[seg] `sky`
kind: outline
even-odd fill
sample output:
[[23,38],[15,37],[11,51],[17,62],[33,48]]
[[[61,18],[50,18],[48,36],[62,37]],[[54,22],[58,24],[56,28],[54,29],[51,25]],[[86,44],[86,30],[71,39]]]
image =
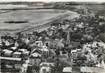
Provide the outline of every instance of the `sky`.
[[11,2],[20,1],[18,2],[22,1],[33,2],[41,1],[44,2],[60,2],[58,1],[63,2],[70,1],[83,2],[97,2],[102,3],[100,2],[105,2],[105,0],[0,0],[0,2]]

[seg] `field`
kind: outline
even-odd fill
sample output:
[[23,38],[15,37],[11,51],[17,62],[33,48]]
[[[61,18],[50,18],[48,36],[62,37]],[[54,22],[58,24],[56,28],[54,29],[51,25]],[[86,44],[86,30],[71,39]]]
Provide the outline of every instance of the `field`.
[[[14,32],[12,33],[19,31],[19,32],[22,31],[27,30],[32,28],[33,30],[33,27],[37,28],[37,26],[45,24],[50,22],[54,20],[60,19],[66,16],[65,15],[67,16],[68,13],[71,17],[71,18],[76,16],[75,13],[75,12],[70,11],[66,10],[54,9],[30,9],[26,10],[28,9],[13,10],[9,9],[11,10],[7,9],[9,10],[0,10],[0,34],[8,33],[9,31],[9,33],[12,32],[10,33]],[[46,27],[45,25],[44,28]]]
[[59,11],[50,9],[46,10],[47,9],[43,9],[39,10],[20,10],[12,11],[12,10],[5,13],[0,14],[0,29],[4,29],[2,30],[6,29],[10,30],[8,29],[12,30],[21,29],[27,27],[31,25],[36,25],[45,21],[54,17],[55,17],[60,14],[64,12],[65,11]]

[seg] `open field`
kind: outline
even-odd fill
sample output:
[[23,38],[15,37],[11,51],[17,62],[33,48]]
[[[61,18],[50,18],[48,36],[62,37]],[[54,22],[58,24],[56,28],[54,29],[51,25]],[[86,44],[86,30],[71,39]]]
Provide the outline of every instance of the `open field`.
[[[76,16],[75,13],[75,12],[65,10],[53,9],[33,9],[35,10],[31,9],[33,10],[1,10],[0,13],[0,30],[4,32],[5,33],[4,31],[8,32],[9,31],[17,32],[20,31],[18,32],[22,31],[30,29],[28,28],[33,29],[35,27],[36,27],[35,29],[37,28],[36,26],[42,25],[53,21],[59,19],[63,18],[64,17],[69,15],[67,14],[71,15],[71,18]],[[41,27],[38,27],[38,29],[39,28]],[[2,33],[1,31],[0,34]]]
[[[57,12],[53,10],[49,10],[51,9],[47,10],[41,9],[43,10],[23,10],[11,11],[7,13],[0,14],[0,29],[11,29],[11,30],[15,29],[19,29],[30,26],[30,25],[34,24],[35,25],[41,22],[43,22],[60,14],[64,12],[61,12],[63,11]],[[10,21],[28,21],[25,23],[20,23],[16,22],[18,23],[12,22],[14,23],[10,22],[12,23],[6,23],[4,22],[9,22]]]

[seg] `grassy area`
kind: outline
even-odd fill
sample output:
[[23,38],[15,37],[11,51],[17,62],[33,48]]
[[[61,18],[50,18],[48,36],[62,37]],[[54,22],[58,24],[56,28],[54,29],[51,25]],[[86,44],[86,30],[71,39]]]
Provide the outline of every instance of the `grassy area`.
[[[35,26],[39,24],[39,23],[43,23],[43,22],[47,21],[47,20],[57,16],[58,15],[64,13],[60,10],[48,9],[42,9],[38,10],[20,10],[12,11],[12,10],[7,13],[4,13],[0,14],[0,29],[20,29],[28,27],[32,25],[33,26]],[[27,21],[27,23],[16,23],[14,22],[19,22],[20,21]],[[11,21],[14,23],[8,23],[6,22],[10,22]]]

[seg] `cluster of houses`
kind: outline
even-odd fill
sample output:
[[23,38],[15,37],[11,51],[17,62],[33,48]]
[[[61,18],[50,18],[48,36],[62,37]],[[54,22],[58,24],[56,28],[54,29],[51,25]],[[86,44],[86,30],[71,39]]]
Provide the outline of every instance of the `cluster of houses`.
[[105,68],[105,63],[104,65],[105,59],[105,43],[101,40],[99,39],[99,35],[100,33],[104,33],[105,31],[103,26],[105,25],[105,20],[97,16],[80,15],[78,18],[74,18],[73,20],[65,19],[58,23],[59,22],[52,23],[52,25],[46,30],[40,32],[36,31],[34,31],[30,34],[21,33],[17,33],[16,36],[13,37],[8,35],[2,36],[1,35],[0,44],[0,58],[2,59],[1,62],[1,69],[10,68],[20,69],[19,70],[19,72],[24,73],[36,73],[34,72],[40,73],[44,73],[46,72],[51,73],[56,73],[69,71],[72,72],[72,67],[75,66],[81,67],[81,66],[85,67],[86,66],[90,67]]

